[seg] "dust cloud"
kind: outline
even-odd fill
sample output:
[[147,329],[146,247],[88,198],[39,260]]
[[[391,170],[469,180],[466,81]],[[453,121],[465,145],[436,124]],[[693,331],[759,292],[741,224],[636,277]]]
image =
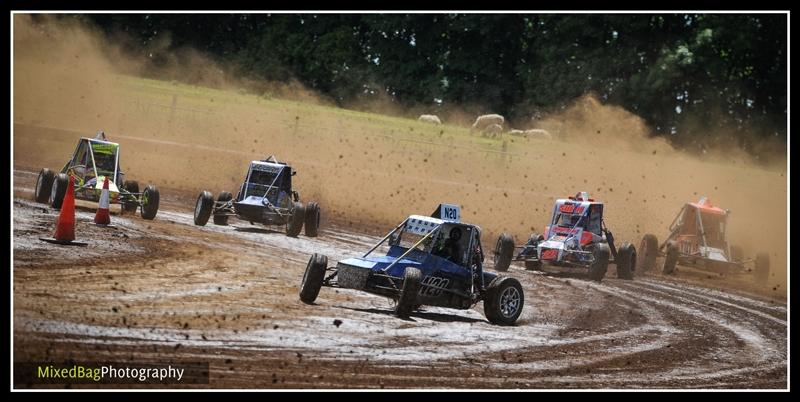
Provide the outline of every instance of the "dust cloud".
[[[678,151],[662,138],[654,137],[643,120],[621,107],[601,104],[594,95],[586,95],[562,112],[544,117],[537,125],[549,130],[564,142],[562,160],[571,154],[570,162],[549,169],[548,176],[556,180],[555,172],[567,172],[567,182],[588,190],[591,195],[606,202],[606,221],[610,229],[626,234],[618,239],[633,240],[636,246],[644,233],[654,233],[662,242],[666,236],[668,227],[685,202],[695,202],[705,195],[714,205],[731,210],[728,226],[729,243],[743,246],[746,258],[754,258],[757,252],[770,252],[774,284],[785,288],[787,200],[787,181],[784,155],[776,155],[770,164],[757,160],[733,144],[719,144],[700,156]],[[711,133],[710,138],[721,137],[721,133]]]
[[[197,63],[171,62],[161,72],[163,81],[138,80],[134,91],[119,83],[138,73],[155,76],[146,61],[127,54],[87,27],[63,23],[32,24],[28,15],[14,15],[14,166],[21,169],[60,168],[81,135],[89,136],[102,129],[122,147],[121,163],[129,179],[160,185],[162,192],[187,194],[187,210],[194,207],[193,196],[202,190],[235,192],[244,175],[248,161],[274,154],[296,167],[295,183],[304,201],[321,201],[324,224],[330,220],[379,232],[413,213],[429,213],[441,202],[461,204],[463,220],[482,226],[484,248],[491,249],[500,232],[511,232],[519,244],[533,231],[542,232],[556,199],[584,191],[607,204],[605,220],[619,242],[630,241],[637,246],[644,233],[653,233],[663,240],[669,224],[684,203],[706,196],[716,205],[733,210],[729,223],[730,243],[741,245],[749,257],[760,251],[769,251],[772,262],[771,286],[783,292],[786,287],[787,246],[787,170],[767,170],[745,160],[700,159],[675,150],[662,139],[652,139],[643,120],[621,108],[602,104],[588,95],[560,113],[544,117],[534,125],[554,132],[554,141],[532,140],[505,135],[497,141],[470,135],[462,125],[434,126],[406,119],[318,106],[320,100],[296,83],[294,93],[300,93],[304,102],[280,100],[281,91],[273,88],[273,96],[250,96],[241,89],[242,82],[220,74],[217,68],[196,69]],[[168,81],[176,77],[190,77],[199,84],[210,81],[217,90],[199,86],[189,88]]]

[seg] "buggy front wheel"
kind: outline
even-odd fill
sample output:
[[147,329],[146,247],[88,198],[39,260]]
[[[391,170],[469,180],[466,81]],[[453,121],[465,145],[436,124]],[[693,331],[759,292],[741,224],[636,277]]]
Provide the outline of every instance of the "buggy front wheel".
[[286,228],[286,232],[287,236],[292,237],[297,237],[300,233],[302,229],[305,218],[305,208],[301,202],[295,202],[288,222]]
[[205,226],[212,212],[214,204],[214,201],[212,193],[206,190],[205,190],[200,193],[197,200],[194,215],[194,221],[195,225],[201,226]]
[[141,215],[143,219],[150,220],[154,219],[158,211],[160,198],[159,191],[155,185],[148,185],[142,194],[141,201]]
[[590,279],[600,282],[604,277],[606,273],[610,257],[610,249],[608,245],[604,243],[598,243],[592,252],[594,259],[589,268],[589,275]]
[[508,270],[513,257],[514,247],[514,243],[513,238],[508,234],[504,233],[498,238],[494,252],[494,269],[497,271],[503,272]]
[[307,304],[313,304],[318,295],[324,280],[324,276],[327,268],[327,257],[320,254],[314,253],[309,260],[301,283],[300,296],[301,301]]
[[524,304],[524,294],[521,285],[517,279],[510,277],[497,277],[489,284],[484,302],[484,312],[487,319],[493,324],[506,326],[515,324],[521,314]]
[[636,267],[637,259],[636,251],[633,245],[625,241],[618,250],[616,263],[617,271],[617,278],[628,280],[633,280]]
[[37,179],[35,190],[35,201],[39,203],[47,203],[49,199],[52,188],[53,183],[55,176],[53,172],[47,168],[43,168],[40,172]]
[[677,242],[673,241],[669,241],[667,244],[667,250],[662,271],[663,273],[668,275],[674,273],[678,260],[679,254],[679,250]]
[[422,279],[422,272],[416,268],[406,268],[404,275],[404,280],[396,308],[396,315],[401,318],[408,318],[414,309],[418,304],[417,297]]
[[309,202],[306,207],[304,223],[305,227],[305,235],[308,237],[314,237],[318,236],[318,232],[320,223],[320,208],[318,203],[314,202]]
[[50,194],[49,201],[50,204],[53,209],[60,209],[62,205],[66,192],[67,191],[74,191],[74,189],[68,189],[69,183],[69,175],[62,173],[60,173],[54,178]]

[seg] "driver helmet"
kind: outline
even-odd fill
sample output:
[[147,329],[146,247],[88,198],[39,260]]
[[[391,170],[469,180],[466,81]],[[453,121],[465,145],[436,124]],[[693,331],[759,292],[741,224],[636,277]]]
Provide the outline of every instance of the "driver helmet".
[[458,227],[454,227],[450,230],[449,237],[449,238],[455,241],[458,241],[461,237],[462,236],[462,232],[460,228]]
[[580,215],[566,214],[564,220],[565,225],[572,226],[576,225],[580,219]]

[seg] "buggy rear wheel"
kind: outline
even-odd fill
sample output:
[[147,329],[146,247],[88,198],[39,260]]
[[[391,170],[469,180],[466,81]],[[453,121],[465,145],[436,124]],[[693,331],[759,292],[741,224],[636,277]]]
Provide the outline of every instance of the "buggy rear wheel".
[[513,238],[508,234],[504,233],[498,238],[494,252],[494,269],[497,271],[503,272],[508,270],[513,257],[514,245]]
[[314,253],[309,260],[301,283],[300,296],[301,301],[307,304],[313,304],[318,295],[324,280],[324,276],[327,268],[327,257],[320,254]]
[[755,261],[755,278],[758,283],[763,284],[767,284],[769,276],[770,263],[769,254],[767,253],[757,253]]
[[633,245],[627,242],[624,242],[617,251],[617,258],[616,262],[617,272],[618,279],[633,280],[637,262],[637,254]]
[[[62,205],[65,194],[69,185],[69,177],[63,173],[59,173],[55,178],[52,185],[49,200],[51,207],[55,209],[60,209]],[[70,191],[74,191],[74,189],[69,189]]]
[[679,250],[677,242],[673,241],[669,241],[667,244],[667,250],[662,271],[663,273],[668,275],[674,273],[678,260],[679,254]]
[[304,224],[305,226],[305,235],[308,237],[314,237],[318,236],[318,232],[320,221],[320,208],[318,203],[314,202],[310,202],[306,207]]
[[200,193],[197,200],[194,215],[194,221],[195,225],[202,226],[206,225],[211,214],[214,206],[214,201],[212,193],[206,190],[205,190]]
[[139,186],[137,181],[130,180],[126,180],[123,186],[126,191],[130,194],[126,197],[121,197],[121,205],[124,212],[129,213],[135,213],[135,212],[139,205],[138,201],[135,194],[139,194]]
[[49,199],[52,188],[55,175],[52,171],[44,167],[40,172],[37,179],[35,190],[35,201],[39,203],[47,203]]
[[[218,195],[217,202],[219,204],[223,204],[233,199],[231,192],[223,191]],[[220,214],[214,214],[213,221],[215,225],[227,225],[229,216]]]
[[497,277],[489,284],[484,302],[484,312],[487,319],[493,324],[506,326],[514,324],[521,314],[524,303],[524,294],[521,285],[517,279],[510,277]]
[[142,207],[141,208],[141,215],[143,219],[150,220],[154,219],[157,213],[159,206],[160,197],[158,189],[154,184],[146,186],[141,198]]
[[[541,242],[544,240],[544,236],[538,233],[532,233],[528,241],[525,245],[527,248],[522,251],[526,257],[530,257],[530,253],[524,253],[531,248],[533,248],[534,255],[536,255],[536,248],[539,242]],[[526,270],[533,271],[542,271],[542,262],[538,260],[534,261],[526,260],[525,263]]]
[[290,217],[286,227],[286,232],[287,236],[292,237],[296,237],[300,234],[305,218],[305,208],[302,203],[298,202],[294,202],[294,206]]
[[604,243],[598,243],[594,248],[592,252],[594,259],[589,268],[589,275],[590,279],[601,282],[606,273],[610,257],[610,249],[608,245]]
[[640,243],[639,253],[637,255],[637,266],[641,268],[642,272],[647,272],[653,270],[655,267],[656,261],[658,254],[658,241],[656,236],[652,234],[645,234]]
[[419,269],[408,267],[404,273],[404,280],[396,308],[396,315],[403,319],[408,318],[418,304],[417,297],[419,291],[422,278],[422,273]]

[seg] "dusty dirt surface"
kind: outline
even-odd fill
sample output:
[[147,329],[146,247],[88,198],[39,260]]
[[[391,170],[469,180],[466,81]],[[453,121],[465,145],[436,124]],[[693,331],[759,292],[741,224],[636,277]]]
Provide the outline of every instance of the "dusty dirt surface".
[[[787,175],[786,164],[768,167],[752,163],[733,150],[715,150],[704,158],[690,157],[651,137],[645,123],[634,114],[586,96],[564,111],[522,128],[546,128],[556,135],[553,141],[523,139],[506,135],[499,139],[478,138],[450,122],[435,127],[407,119],[315,106],[310,102],[294,102],[247,95],[235,81],[215,86],[221,90],[170,83],[171,77],[197,76],[196,84],[215,80],[213,63],[199,62],[173,63],[161,81],[140,79],[142,60],[103,36],[68,23],[31,24],[30,16],[15,15],[13,53],[13,351],[15,361],[62,360],[155,362],[210,361],[210,387],[247,388],[420,388],[787,388]],[[638,276],[633,282],[616,280],[613,266],[601,284],[572,276],[532,273],[515,266],[509,271],[525,286],[526,306],[518,326],[503,329],[487,323],[480,304],[468,311],[426,308],[408,320],[397,319],[388,300],[348,290],[323,289],[316,306],[300,303],[297,289],[310,253],[327,254],[330,264],[363,251],[407,214],[429,212],[441,201],[461,204],[463,220],[482,226],[484,247],[490,250],[501,231],[513,234],[518,243],[545,225],[554,200],[582,191],[606,203],[605,219],[618,241],[638,242],[646,232],[662,237],[683,203],[707,196],[718,206],[731,209],[730,242],[742,246],[747,256],[768,251],[772,266],[768,287],[757,286],[749,276],[721,276],[680,266],[676,276]],[[154,222],[135,216],[113,216],[117,229],[91,227],[92,209],[78,212],[78,236],[91,244],[85,248],[63,248],[37,240],[53,233],[56,211],[32,202],[36,173],[41,167],[60,168],[80,138],[102,129],[121,146],[121,164],[129,178],[161,188],[161,208]],[[241,183],[248,161],[275,154],[299,170],[294,182],[305,201],[320,201],[324,212],[321,237],[294,239],[238,221],[227,227],[192,225],[192,209],[199,190],[232,191]]]
[[516,327],[496,327],[485,320],[480,303],[471,310],[425,308],[406,320],[395,318],[391,301],[352,290],[323,288],[316,305],[306,305],[298,300],[299,284],[310,252],[327,254],[331,265],[337,260],[362,252],[379,239],[329,222],[318,238],[288,238],[285,234],[233,220],[229,226],[195,227],[192,220],[193,196],[162,190],[162,207],[154,221],[146,221],[135,215],[111,216],[116,229],[92,227],[93,210],[78,209],[77,237],[90,243],[86,248],[62,247],[37,240],[52,233],[57,212],[32,201],[34,172],[18,170],[14,175],[14,360],[153,362],[209,361],[210,387],[221,388],[709,388],[787,388],[787,307],[785,302],[730,289],[722,291],[689,284],[685,278],[639,277],[632,281],[616,280],[613,267],[602,283],[556,274],[531,273],[515,266],[508,272],[522,282],[526,296],[524,313]]

